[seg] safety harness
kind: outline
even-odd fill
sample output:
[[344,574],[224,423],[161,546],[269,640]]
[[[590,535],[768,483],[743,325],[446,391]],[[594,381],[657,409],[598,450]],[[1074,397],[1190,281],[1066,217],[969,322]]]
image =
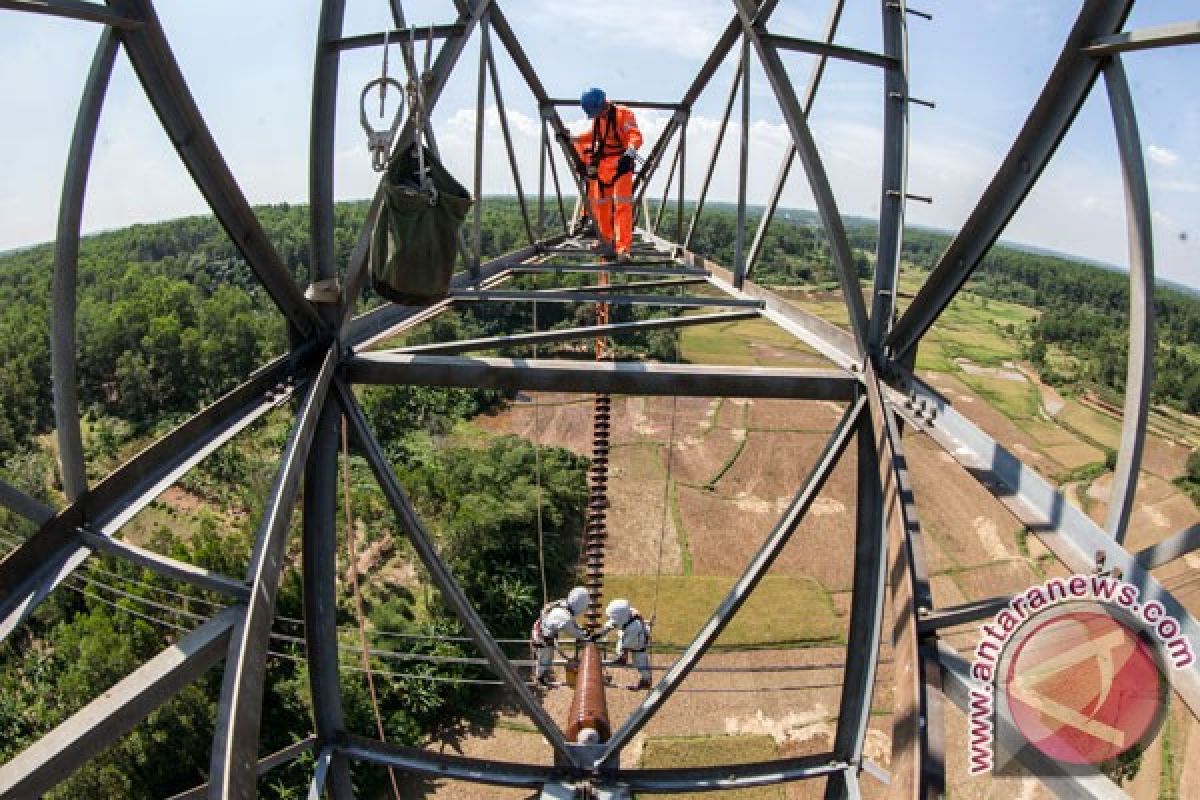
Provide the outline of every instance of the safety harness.
[[617,124],[617,109],[615,104],[609,103],[604,113],[598,115],[593,122],[592,138],[590,146],[591,150],[589,158],[589,177],[595,180],[602,190],[610,189],[624,173],[618,170],[611,182],[605,182],[599,179],[599,164],[604,158],[623,155],[626,148],[621,142]]
[[631,609],[631,615],[629,621],[624,625],[620,626],[620,630],[623,636],[626,629],[636,621],[642,624],[644,646],[640,648],[625,648],[622,652],[635,653],[645,652],[648,648],[650,638],[651,634],[650,627],[644,620],[638,609]]
[[557,600],[544,606],[534,624],[531,634],[531,645],[536,648],[549,646],[554,648],[557,636],[546,636],[543,631],[543,621],[548,613],[552,610],[559,608],[566,610],[570,613],[571,609],[565,600]]

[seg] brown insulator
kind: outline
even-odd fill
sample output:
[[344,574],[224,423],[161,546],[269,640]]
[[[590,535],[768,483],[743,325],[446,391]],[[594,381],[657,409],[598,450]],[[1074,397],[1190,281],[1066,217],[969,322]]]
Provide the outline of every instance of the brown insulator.
[[592,730],[598,739],[596,743],[608,741],[612,733],[607,708],[601,655],[595,644],[588,642],[579,650],[579,664],[576,684],[565,731],[568,741],[575,743],[580,741],[581,732],[587,737]]

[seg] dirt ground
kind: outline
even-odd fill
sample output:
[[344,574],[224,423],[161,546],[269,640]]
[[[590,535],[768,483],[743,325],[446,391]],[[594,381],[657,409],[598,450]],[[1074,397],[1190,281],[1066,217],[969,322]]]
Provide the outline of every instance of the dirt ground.
[[[737,576],[766,539],[811,469],[845,407],[832,403],[772,400],[617,397],[613,405],[609,574],[653,575],[658,539],[663,537],[663,574]],[[700,668],[782,667],[782,672],[695,672],[626,751],[625,763],[635,764],[649,736],[769,734],[782,756],[817,752],[831,745],[840,694],[842,646],[710,654]],[[908,434],[905,442],[936,605],[944,606],[1015,592],[1065,571],[986,489],[927,437]],[[855,449],[849,448],[772,569],[773,574],[809,577],[824,587],[843,631],[850,612],[855,514]],[[1051,480],[1070,468],[1104,459],[1101,451],[1054,422],[1064,399],[1043,385],[1036,436],[1004,415],[952,374],[923,375],[966,416]],[[1135,551],[1200,521],[1200,512],[1169,483],[1183,471],[1188,451],[1181,445],[1150,437],[1128,542]],[[537,396],[536,425],[533,397],[477,424],[496,433],[511,432],[587,454],[591,444],[591,400],[545,394]],[[945,702],[948,790],[956,798],[1040,800],[1052,796],[1034,779],[968,779],[965,764],[965,716]],[[550,751],[528,721],[506,711],[493,729],[476,731],[442,747],[487,758],[551,761]],[[1173,730],[1170,751],[1181,777],[1179,797],[1200,796],[1200,738],[1190,714],[1183,712]],[[890,752],[890,664],[882,665],[868,745],[869,756],[886,767]],[[1155,574],[1196,613],[1200,613],[1200,555],[1159,568]],[[1159,798],[1164,752],[1157,744],[1145,757],[1141,775],[1127,788],[1133,798]],[[1069,496],[1102,523],[1106,510],[1108,477],[1067,487]],[[435,797],[525,798],[529,793],[444,783],[424,785]],[[610,713],[616,725],[633,709],[641,695],[618,689],[609,692]],[[978,638],[975,625],[946,631],[945,642],[969,654]],[[565,718],[570,691],[556,688],[545,695],[546,710],[556,719]],[[781,797],[821,798],[820,780],[789,785]],[[866,778],[865,796],[880,796],[882,789]],[[656,667],[668,666],[675,655],[656,654]],[[1026,379],[1013,369],[999,377],[1007,380]],[[671,486],[667,492],[667,460],[671,460]]]

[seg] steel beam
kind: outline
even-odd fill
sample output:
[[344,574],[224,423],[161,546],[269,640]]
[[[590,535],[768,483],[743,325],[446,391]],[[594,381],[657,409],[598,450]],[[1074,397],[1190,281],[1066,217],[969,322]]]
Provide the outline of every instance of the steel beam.
[[871,312],[868,331],[868,349],[877,360],[882,356],[882,343],[892,324],[896,306],[896,292],[901,260],[907,188],[908,124],[908,85],[906,20],[902,4],[885,5],[881,8],[884,48],[893,65],[884,73],[884,123],[879,228]]
[[380,741],[347,733],[337,745],[338,752],[351,759],[404,770],[412,773],[500,786],[524,788],[540,788],[544,783],[565,777],[570,772],[567,768],[459,757]]
[[598,767],[616,756],[649,721],[693,669],[742,606],[788,542],[836,466],[848,443],[866,403],[861,396],[844,414],[828,441],[805,482],[758,552],[710,618],[678,659],[605,745],[603,753],[595,762]]
[[561,294],[565,291],[604,291],[608,293],[615,291],[630,291],[636,289],[679,289],[685,287],[700,287],[709,282],[707,278],[697,276],[693,278],[666,278],[661,281],[631,281],[624,283],[591,283],[585,284],[580,287],[555,287],[544,289],[533,289],[540,294]]
[[806,756],[770,760],[763,762],[702,767],[675,767],[667,769],[643,769],[615,771],[614,775],[601,771],[601,780],[628,790],[645,793],[731,791],[794,781],[844,774],[852,767],[831,754],[819,754]]
[[762,308],[762,303],[754,299],[696,296],[685,296],[665,294],[632,295],[610,292],[584,292],[571,289],[558,289],[534,291],[508,290],[496,289],[479,291],[465,289],[451,291],[450,298],[457,302],[535,302],[558,303],[608,303],[612,305],[643,305],[688,308],[722,307],[727,308]]
[[[406,28],[383,32],[339,37],[325,41],[324,48],[341,51],[372,47],[382,47],[385,43],[392,44],[399,43],[406,47],[410,36],[411,31]],[[427,39],[431,34],[433,39],[438,40],[461,36],[466,32],[465,25],[459,23],[419,26],[416,30],[419,39]]]
[[[336,519],[337,507],[336,492],[340,412],[335,402],[326,402],[320,413],[304,472],[302,566],[304,594],[304,637],[314,718],[319,746],[326,747],[346,728],[340,679],[337,616],[338,541]],[[329,787],[330,798],[355,797],[348,767],[344,758],[337,756],[332,759]]]
[[892,54],[881,54],[822,41],[772,34],[763,35],[764,43],[776,48],[813,54],[888,69],[900,66]]
[[686,236],[682,241],[682,246],[690,249],[698,222],[703,210],[708,192],[720,153],[734,104],[741,84],[745,60],[743,59],[737,63],[731,83],[724,112],[719,125],[711,154],[694,208]]
[[582,273],[587,274],[603,273],[612,276],[628,275],[664,277],[673,276],[692,276],[707,277],[708,271],[679,266],[672,260],[612,263],[560,264],[528,264],[516,265],[511,269],[515,273],[562,274]]
[[458,583],[449,567],[442,559],[431,537],[399,482],[392,467],[384,454],[350,388],[338,380],[335,388],[350,430],[358,446],[365,456],[383,492],[414,549],[446,604],[461,622],[480,652],[486,657],[491,668],[511,693],[519,709],[529,717],[555,752],[566,764],[575,764],[575,757],[566,742],[562,732],[539,703],[503,652]]
[[923,285],[887,338],[893,360],[901,361],[935,322],[976,268],[1018,209],[1055,152],[1095,82],[1101,66],[1096,59],[1081,50],[1086,43],[1119,30],[1132,7],[1132,0],[1085,0],[1061,54],[1025,123],[1004,160],[963,226],[940,258]]
[[736,221],[733,267],[735,287],[740,289],[746,277],[746,201],[749,159],[750,91],[751,66],[749,37],[743,37],[742,55],[740,74],[742,83],[741,90],[741,119],[739,141],[739,162]]
[[[883,433],[877,436],[877,444],[886,444],[879,470],[891,473],[883,481],[886,506],[889,492],[889,477],[894,490],[892,505],[893,521],[888,524],[890,564],[888,570],[892,580],[890,603],[895,621],[893,631],[893,671],[896,683],[893,695],[893,771],[901,775],[892,790],[902,797],[910,780],[919,797],[938,800],[945,795],[944,746],[945,742],[943,716],[940,704],[941,675],[936,666],[937,632],[920,633],[919,616],[934,607],[923,531],[920,524],[899,421],[891,406],[885,401],[874,368],[869,366],[865,378],[874,423],[882,417]],[[894,540],[899,527],[902,538],[898,545]],[[906,762],[915,765],[906,772],[902,765]],[[910,680],[906,673],[909,668],[915,673]]]
[[[857,477],[856,530],[852,595],[846,652],[854,657],[847,657],[844,669],[833,751],[848,762],[858,763],[861,759],[871,715],[883,622],[884,602],[887,579],[887,532],[884,524],[882,486],[880,482],[879,455],[876,450],[870,414],[862,414],[857,423]],[[852,796],[849,772],[827,781],[825,796],[829,798]]]
[[515,390],[626,394],[653,396],[767,397],[839,401],[852,400],[859,384],[857,378],[841,370],[714,366],[625,362],[601,362],[416,355],[389,353],[368,353],[352,357],[347,366],[347,377],[355,383],[487,388]]
[[[789,143],[788,149],[781,163],[774,186],[761,218],[746,260],[746,271],[749,275],[761,254],[766,234],[776,211],[797,153],[794,141]],[[811,110],[827,64],[828,56],[818,55],[814,62],[801,104],[806,120]],[[833,0],[826,23],[823,41],[829,43],[834,40],[844,6],[844,0]]]
[[83,2],[79,0],[0,0],[0,10],[15,10],[103,24],[121,30],[136,30],[142,26],[141,21],[111,10],[97,3]]
[[[526,200],[503,98],[503,95],[493,50],[490,46],[484,49],[494,99],[497,107],[501,128],[523,222],[530,245],[536,244],[537,239],[530,221]],[[487,26],[483,26],[480,34],[486,39],[488,35]]]
[[[926,433],[994,495],[1069,569],[1084,574],[1094,572],[1097,552],[1105,552],[1106,568],[1120,569],[1123,580],[1138,588],[1141,602],[1159,601],[1168,615],[1179,621],[1181,632],[1192,642],[1200,642],[1200,625],[1184,605],[1162,586],[1138,560],[1079,509],[1069,503],[1053,485],[967,419],[937,393],[918,379],[903,374],[901,380],[914,401],[914,409],[902,407],[906,394],[892,390],[893,406],[916,429]],[[1200,664],[1200,660],[1188,667],[1171,671],[1171,685],[1193,714],[1200,714]]]
[[619,323],[553,330],[412,346],[389,351],[399,354],[427,355],[431,354],[446,355],[485,350],[535,345],[581,339],[592,339],[653,330],[678,328],[712,324],[721,324],[758,318],[759,314],[754,311],[743,311],[701,315],[649,319],[626,323]]
[[88,176],[99,119],[119,45],[118,39],[112,28],[105,28],[100,37],[77,114],[62,188],[55,244],[52,307],[51,355],[53,400],[58,457],[64,492],[69,503],[77,501],[87,490],[86,470],[79,419],[76,350],[76,286],[81,223]]
[[[329,280],[337,276],[334,236],[334,156],[340,59],[340,53],[333,45],[342,35],[345,12],[345,0],[322,0],[315,46],[314,67],[310,116],[309,185],[309,226],[311,281]],[[364,229],[369,229],[374,216],[371,208]]]
[[[313,713],[319,745],[325,747],[345,726],[338,660],[336,592],[336,479],[339,417],[336,405],[317,398],[318,416],[304,467],[302,570],[304,591],[304,629]],[[310,259],[313,281],[330,281],[338,277],[334,238],[334,158],[340,52],[335,43],[343,36],[346,0],[323,0],[318,25],[314,70],[310,136]],[[340,757],[333,762],[329,791],[331,800],[352,800],[355,794],[346,762]],[[338,308],[328,303],[317,310],[325,324],[334,329],[339,328]],[[377,216],[369,210],[363,230],[372,228]]]
[[[1070,773],[1063,763],[1046,757],[1039,757],[1036,748],[1026,748],[1025,752],[1037,762],[1031,763],[1024,758],[1022,762],[1050,792],[1062,800],[1128,800],[1128,795],[1102,773],[1077,775]],[[938,662],[944,676],[945,695],[965,714],[971,714],[970,692],[979,687],[970,676],[970,666],[964,657],[943,642],[938,649]]]
[[1158,544],[1150,546],[1138,552],[1135,558],[1143,569],[1150,570],[1171,562],[1200,548],[1200,523],[1192,525]]
[[942,629],[971,623],[992,617],[1008,606],[1011,596],[999,596],[970,602],[950,607],[925,610],[918,615],[918,634],[930,633]]
[[[610,99],[610,102],[632,108],[640,108],[656,110],[666,110],[671,111],[684,110],[685,106],[681,102],[614,99]],[[548,98],[547,103],[551,105],[560,107],[579,106],[579,98]]]
[[0,641],[4,640],[64,578],[86,559],[92,550],[80,539],[80,530],[88,521],[99,534],[109,537],[190,469],[254,421],[288,399],[291,389],[282,389],[275,395],[270,394],[285,378],[291,367],[289,358],[281,358],[257,371],[249,380],[151,445],[94,486],[87,494],[45,523],[32,537],[0,560]]
[[1175,46],[1200,42],[1200,22],[1191,21],[1158,26],[1098,37],[1084,48],[1085,53],[1098,57],[1139,50]]
[[210,797],[214,800],[251,800],[256,794],[256,769],[267,653],[274,614],[275,595],[281,578],[292,516],[309,450],[337,363],[337,348],[331,348],[325,355],[307,391],[280,461],[259,528],[246,579],[252,590],[250,604],[231,636],[213,741],[210,770]]
[[307,795],[307,800],[322,800],[325,796],[327,777],[330,771],[335,755],[332,749],[326,748],[320,751],[317,757],[314,769],[314,774]]
[[[256,770],[259,777],[277,767],[290,762],[311,751],[316,743],[316,736],[309,736],[294,743],[260,760]],[[204,800],[208,794],[208,784],[206,783],[185,792],[172,796],[167,800]]]
[[927,586],[920,581],[915,567],[920,557],[913,554],[920,541],[920,530],[914,514],[912,495],[897,427],[884,397],[873,365],[868,361],[864,378],[877,456],[877,467],[883,494],[883,519],[887,537],[887,570],[889,577],[889,601],[892,617],[891,637],[894,685],[892,700],[892,756],[888,766],[894,781],[889,787],[889,796],[900,798],[926,797],[925,748],[928,725],[941,723],[940,715],[936,718],[926,711],[916,622],[919,609],[931,607]]
[[242,602],[248,601],[249,589],[243,582],[204,568],[170,558],[130,543],[83,528],[79,534],[83,544],[97,552],[104,552],[169,578],[206,590],[226,595]]
[[180,157],[232,242],[269,295],[291,324],[301,332],[310,333],[320,327],[318,318],[298,287],[262,227],[220,153],[174,57],[150,0],[107,0],[110,8],[145,23],[141,28],[122,31],[122,41],[129,59],[149,100]]
[[47,792],[116,740],[131,730],[148,715],[202,675],[221,659],[232,628],[242,614],[241,607],[227,609],[203,624],[126,677],[40,739],[0,767],[0,796],[8,798],[36,798]]
[[40,526],[45,524],[54,518],[56,511],[41,501],[28,495],[0,478],[0,505]]
[[816,145],[806,121],[806,115],[797,98],[786,69],[775,48],[766,41],[760,23],[755,21],[754,8],[749,0],[734,0],[745,32],[755,49],[776,97],[804,167],[830,247],[832,260],[839,278],[848,312],[849,324],[860,353],[865,352],[867,329],[867,314],[845,228]]
[[544,784],[590,778],[593,787],[650,793],[697,792],[744,789],[830,775],[846,770],[849,766],[828,754],[823,754],[731,765],[661,769],[602,770],[596,773],[565,767],[551,767],[449,755],[387,743],[354,735],[346,735],[337,748],[349,758],[379,765],[400,768],[410,772],[447,779],[521,788],[541,788]]
[[1104,64],[1104,73],[1120,157],[1125,193],[1130,283],[1129,341],[1122,432],[1109,498],[1109,506],[1105,528],[1119,543],[1124,541],[1133,507],[1146,437],[1146,427],[1153,383],[1155,342],[1154,261],[1151,207],[1141,141],[1131,94],[1120,56],[1114,56]]

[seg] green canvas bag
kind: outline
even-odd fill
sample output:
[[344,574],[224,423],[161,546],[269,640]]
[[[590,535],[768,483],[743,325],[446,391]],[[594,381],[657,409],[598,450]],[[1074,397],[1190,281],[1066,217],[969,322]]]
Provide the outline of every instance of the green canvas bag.
[[391,158],[382,184],[384,193],[381,211],[373,230],[370,263],[373,288],[382,296],[395,302],[408,305],[426,305],[447,297],[459,250],[459,229],[472,203],[469,192],[453,178],[426,147],[424,160],[435,194],[422,190],[415,144]]

